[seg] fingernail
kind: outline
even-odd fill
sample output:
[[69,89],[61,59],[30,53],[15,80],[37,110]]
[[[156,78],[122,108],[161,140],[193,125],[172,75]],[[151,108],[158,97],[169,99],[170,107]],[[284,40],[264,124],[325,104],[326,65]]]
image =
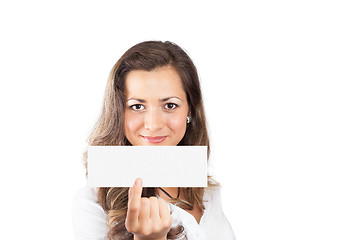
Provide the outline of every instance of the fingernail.
[[135,182],[135,185],[140,186],[142,185],[142,179],[141,178],[137,178]]

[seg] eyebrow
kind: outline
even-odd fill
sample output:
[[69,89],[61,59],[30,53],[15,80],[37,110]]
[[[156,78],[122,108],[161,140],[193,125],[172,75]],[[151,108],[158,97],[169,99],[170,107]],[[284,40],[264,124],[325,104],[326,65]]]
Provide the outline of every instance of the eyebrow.
[[[165,102],[172,98],[176,98],[180,100],[181,101],[182,101],[179,97],[175,96],[169,96],[171,97],[166,97],[158,100],[161,102]],[[143,103],[147,102],[143,99],[135,98],[131,98],[126,101],[135,100],[139,102]]]

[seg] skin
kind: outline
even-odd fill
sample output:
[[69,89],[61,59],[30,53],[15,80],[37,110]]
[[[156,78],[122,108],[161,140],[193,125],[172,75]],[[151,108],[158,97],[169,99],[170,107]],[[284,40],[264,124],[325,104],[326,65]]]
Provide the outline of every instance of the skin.
[[141,197],[142,191],[142,181],[138,178],[135,182],[132,188],[129,189],[129,193],[128,208],[127,216],[125,222],[125,226],[128,231],[134,233],[134,239],[141,240],[146,240],[150,239],[157,240],[166,240],[166,236],[171,227],[172,220],[167,204],[165,200],[161,198],[152,197],[148,198],[144,197]]
[[[157,146],[161,145],[168,146],[175,146],[180,142],[184,135],[186,130],[186,120],[189,110],[185,91],[184,91],[180,77],[175,70],[170,67],[163,67],[150,72],[141,70],[131,71],[127,76],[125,83],[125,93],[127,101],[127,107],[125,111],[125,135],[132,145],[137,146]],[[148,136],[152,137],[159,136],[166,136],[166,139],[160,143],[151,143],[145,140],[142,136]]]
[[[172,68],[167,66],[150,71],[136,70],[129,72],[125,80],[126,109],[125,112],[125,135],[131,144],[135,146],[176,146],[181,140],[185,134],[186,130],[186,118],[189,113],[189,109],[185,92],[179,74]],[[167,198],[163,193],[159,193],[161,198],[151,197],[149,198],[141,197],[142,189],[142,183],[141,179],[137,179],[132,187],[129,191],[128,210],[125,225],[128,231],[134,233],[134,239],[144,240],[146,239],[161,240],[166,239],[166,236],[171,227],[172,219],[165,200]],[[163,188],[173,196],[177,196],[177,188]],[[160,137],[161,143],[151,139],[151,137]]]

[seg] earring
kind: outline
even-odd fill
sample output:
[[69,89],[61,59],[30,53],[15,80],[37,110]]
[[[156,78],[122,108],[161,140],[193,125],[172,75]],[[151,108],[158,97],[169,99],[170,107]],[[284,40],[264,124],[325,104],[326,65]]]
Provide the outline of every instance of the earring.
[[187,123],[188,125],[191,121],[191,117],[189,116],[187,116],[186,120],[187,118]]

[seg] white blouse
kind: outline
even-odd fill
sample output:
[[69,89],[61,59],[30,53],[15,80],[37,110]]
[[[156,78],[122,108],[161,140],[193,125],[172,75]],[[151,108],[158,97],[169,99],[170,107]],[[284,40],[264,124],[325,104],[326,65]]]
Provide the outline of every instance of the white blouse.
[[[172,226],[174,227],[180,224],[184,227],[184,233],[188,240],[231,240],[236,239],[230,224],[224,214],[221,205],[221,200],[220,187],[213,190],[205,189],[204,197],[204,203],[205,209],[200,221],[199,225],[193,215],[182,209],[170,203],[168,203],[172,218]],[[106,214],[102,208],[97,202],[97,193],[95,188],[84,187],[75,195],[73,205],[73,223],[75,238],[77,240],[102,240],[106,239],[107,230],[106,219]]]

